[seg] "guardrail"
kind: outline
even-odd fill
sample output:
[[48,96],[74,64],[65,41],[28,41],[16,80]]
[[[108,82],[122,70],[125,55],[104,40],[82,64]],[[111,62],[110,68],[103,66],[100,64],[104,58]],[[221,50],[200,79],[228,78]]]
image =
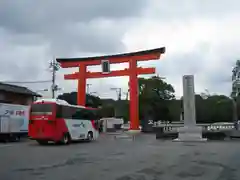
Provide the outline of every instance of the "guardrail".
[[[220,124],[197,124],[197,126],[201,126],[203,131],[225,131],[234,129],[234,123],[222,123],[224,124],[218,123]],[[160,128],[162,127],[164,132],[178,132],[178,128],[182,127],[185,125],[183,124],[172,124],[168,123],[170,124],[162,123],[156,123],[152,126],[155,128]]]

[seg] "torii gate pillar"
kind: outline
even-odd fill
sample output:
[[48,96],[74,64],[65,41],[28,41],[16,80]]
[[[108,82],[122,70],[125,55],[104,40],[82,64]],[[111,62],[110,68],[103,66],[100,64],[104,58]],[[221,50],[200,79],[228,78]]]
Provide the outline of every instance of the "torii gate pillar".
[[139,95],[138,88],[138,82],[137,65],[137,61],[135,60],[130,60],[129,65],[129,69],[131,69],[131,72],[129,77],[130,95],[130,121],[131,119],[130,127],[131,125],[130,129],[137,130],[139,129],[139,104],[138,93]]
[[86,73],[85,73],[87,68],[85,64],[80,64],[79,66],[79,70],[78,85],[77,100],[77,104],[80,105],[85,106],[86,100]]
[[[165,53],[165,47],[154,49],[148,50],[122,54],[103,56],[92,57],[78,58],[57,58],[57,62],[60,63],[62,68],[67,68],[76,67],[80,68],[78,72],[72,74],[68,74],[64,76],[65,79],[74,80],[78,80],[78,92],[77,101],[78,105],[82,105],[85,106],[86,98],[86,78],[99,78],[110,77],[125,76],[129,76],[130,103],[130,130],[139,130],[139,113],[138,90],[138,74],[155,74],[155,68],[142,68],[137,66],[137,61],[142,61],[155,60],[160,58],[161,54]],[[100,65],[107,60],[109,68],[109,72],[91,72],[87,71],[87,66]],[[129,64],[129,68],[122,70],[110,71],[110,64],[126,63],[127,61]]]

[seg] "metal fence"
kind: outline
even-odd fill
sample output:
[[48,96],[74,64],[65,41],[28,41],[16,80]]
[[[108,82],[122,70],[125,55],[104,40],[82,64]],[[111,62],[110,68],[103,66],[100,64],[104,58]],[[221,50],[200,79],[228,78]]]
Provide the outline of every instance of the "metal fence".
[[[212,124],[208,123],[210,124],[198,124],[196,125],[202,127],[202,130],[205,131],[225,131],[234,129],[234,123],[219,123],[215,124],[217,123]],[[163,128],[163,131],[166,132],[178,132],[178,130],[179,128],[184,126],[184,124],[180,123],[179,124],[167,123],[155,123],[154,125],[153,123],[153,128]]]

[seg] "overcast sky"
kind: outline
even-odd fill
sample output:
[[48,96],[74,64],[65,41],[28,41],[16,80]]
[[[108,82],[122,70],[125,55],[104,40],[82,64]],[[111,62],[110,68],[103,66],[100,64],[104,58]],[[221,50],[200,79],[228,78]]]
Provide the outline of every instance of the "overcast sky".
[[[157,73],[161,76],[166,77],[166,81],[174,86],[177,96],[182,96],[182,74],[195,74],[195,88],[197,93],[203,92],[206,88],[211,93],[218,93],[229,95],[231,90],[231,72],[236,60],[240,58],[240,27],[239,23],[240,15],[240,2],[236,0],[225,0],[221,1],[213,0],[125,0],[118,1],[106,0],[73,0],[69,1],[61,0],[43,0],[39,1],[25,0],[18,1],[12,0],[0,0],[0,81],[20,81],[47,80],[51,79],[51,73],[47,70],[49,61],[54,57],[76,57],[102,55],[142,50],[166,46],[166,52],[160,60],[139,64],[148,67],[156,67]],[[102,97],[116,98],[116,92],[110,91],[110,87],[121,87],[126,91],[128,78],[89,79],[90,91],[96,92]],[[78,84],[74,81],[63,81],[63,73],[73,73],[75,69],[60,70],[57,76],[57,82],[62,89],[59,93],[75,91]],[[50,87],[49,83],[41,84],[22,84],[38,91]],[[125,65],[115,65],[112,69],[122,69]],[[92,70],[99,70],[98,67]]]

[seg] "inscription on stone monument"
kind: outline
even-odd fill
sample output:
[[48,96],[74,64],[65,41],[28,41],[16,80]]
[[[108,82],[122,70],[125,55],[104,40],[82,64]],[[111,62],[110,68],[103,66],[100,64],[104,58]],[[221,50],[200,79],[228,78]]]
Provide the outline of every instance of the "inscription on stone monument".
[[192,126],[196,124],[195,109],[195,100],[194,83],[194,79],[193,75],[185,75],[183,78],[183,94],[184,112],[184,125],[187,126]]

